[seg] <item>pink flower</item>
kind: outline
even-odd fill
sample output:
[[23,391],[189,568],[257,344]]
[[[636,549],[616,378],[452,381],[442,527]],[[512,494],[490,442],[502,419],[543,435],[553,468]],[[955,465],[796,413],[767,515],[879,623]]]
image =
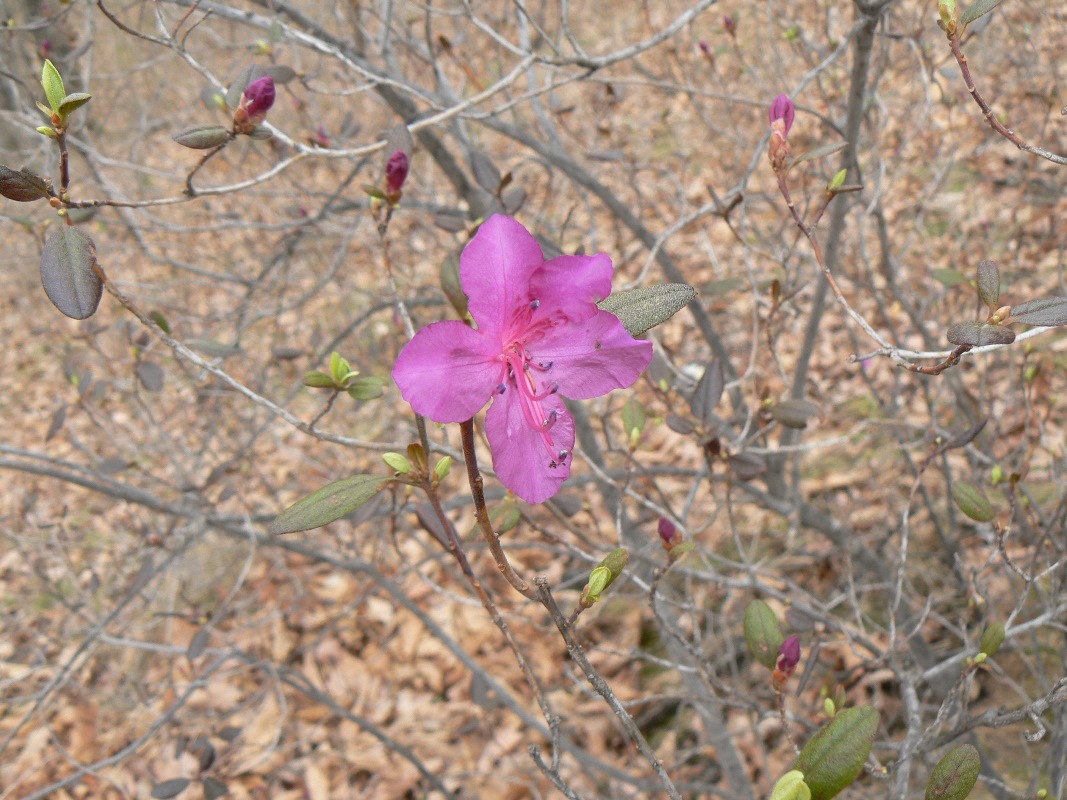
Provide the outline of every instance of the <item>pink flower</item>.
[[782,138],[787,137],[794,120],[795,112],[794,104],[787,94],[782,93],[778,95],[772,103],[769,110],[769,120],[773,129],[777,130],[775,122],[781,120],[784,124],[784,130],[782,130]]
[[385,170],[386,195],[399,197],[401,189],[408,175],[409,159],[406,153],[402,150],[397,150],[388,159]]
[[561,256],[546,262],[538,242],[519,222],[496,214],[484,222],[461,256],[460,278],[477,331],[458,321],[435,322],[420,330],[399,354],[392,374],[403,396],[416,412],[440,423],[463,421],[472,417],[492,398],[484,426],[500,482],[529,503],[540,503],[554,495],[569,475],[575,434],[573,420],[559,395],[585,400],[632,384],[651,361],[652,344],[634,339],[614,316],[595,305],[610,293],[613,268],[608,255]]

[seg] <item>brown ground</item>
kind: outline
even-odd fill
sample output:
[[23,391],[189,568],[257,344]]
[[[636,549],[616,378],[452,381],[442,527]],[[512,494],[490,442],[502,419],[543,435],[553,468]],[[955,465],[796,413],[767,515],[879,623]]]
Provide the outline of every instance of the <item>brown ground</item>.
[[[180,797],[202,797],[219,780],[234,798],[409,798],[433,792],[417,763],[464,797],[559,797],[528,755],[532,744],[551,754],[543,717],[503,637],[428,527],[424,497],[401,487],[321,530],[274,539],[265,526],[284,507],[332,480],[359,472],[387,474],[379,454],[415,441],[414,423],[394,387],[365,404],[341,395],[316,428],[373,444],[347,447],[302,432],[170,349],[108,295],[91,321],[65,320],[41,292],[36,265],[48,208],[2,202],[4,294],[0,456],[0,798],[145,798],[165,779],[198,778]],[[933,461],[912,504],[904,595],[937,659],[970,652],[987,621],[1046,619],[962,688],[972,711],[1017,707],[1044,694],[1063,673],[1059,570],[1027,586],[998,556],[993,528],[967,520],[948,501],[946,475],[984,486],[1009,537],[1006,551],[1022,570],[1036,573],[1062,557],[1064,343],[1057,333],[972,359],[936,378],[919,377],[876,357],[861,367],[847,358],[875,348],[829,298],[804,395],[821,409],[795,462],[798,495],[850,528],[851,552],[746,494],[720,462],[709,482],[696,438],[670,430],[666,415],[691,416],[686,394],[711,352],[685,311],[653,333],[678,372],[585,405],[613,476],[631,491],[618,527],[607,496],[580,459],[557,507],[528,508],[503,543],[523,576],[546,575],[566,614],[592,566],[620,542],[632,549],[628,578],[578,621],[577,637],[688,797],[730,794],[716,747],[695,706],[714,707],[757,794],[765,796],[792,759],[765,669],[748,657],[740,627],[746,604],[761,595],[786,619],[786,600],[820,610],[821,619],[787,617],[805,646],[803,691],[787,693],[791,732],[801,742],[820,724],[826,691],[880,709],[879,742],[902,743],[907,728],[898,679],[911,668],[901,634],[892,659],[871,655],[890,648],[886,611],[893,589],[855,562],[856,548],[868,548],[897,570],[908,495],[934,438],[991,419],[976,446]],[[560,84],[531,98],[526,75],[475,108],[546,141],[545,119],[566,151],[658,235],[717,196],[742,186],[746,200],[725,220],[707,212],[675,232],[665,245],[709,312],[730,353],[746,408],[788,395],[817,280],[810,247],[792,224],[763,151],[767,103],[826,59],[854,24],[849,4],[746,4],[723,0],[658,46],[589,75],[577,65],[538,66],[531,78]],[[360,185],[379,180],[380,155],[306,159],[243,191],[135,211],[106,208],[86,224],[106,272],[141,310],[162,312],[174,334],[236,380],[308,423],[325,408],[327,395],[300,385],[336,348],[365,374],[386,377],[405,336],[385,280],[383,252]],[[868,114],[861,135],[864,199],[850,215],[838,272],[850,303],[900,347],[944,349],[947,325],[978,316],[970,278],[979,259],[997,259],[1006,283],[1002,303],[1063,293],[1064,168],[1020,152],[985,128],[934,21],[933,5],[897,1],[875,43]],[[196,155],[168,138],[184,125],[225,120],[198,97],[207,80],[171,51],[119,32],[94,7],[72,6],[93,54],[69,69],[92,74],[72,164],[74,199],[179,197]],[[665,797],[606,705],[591,691],[546,613],[506,585],[482,545],[458,463],[441,492],[479,577],[497,603],[568,736],[598,767],[564,755],[560,773],[582,797]],[[226,82],[247,63],[287,63],[304,77],[282,88],[270,121],[294,141],[309,142],[320,124],[335,149],[371,144],[398,119],[338,61],[214,15],[189,34],[189,55]],[[466,136],[529,194],[517,218],[565,250],[610,253],[619,285],[664,281],[647,248],[575,176],[475,118],[434,129],[457,156]],[[979,86],[1024,138],[1062,153],[1062,11],[1014,1],[966,45]],[[398,287],[418,325],[449,315],[436,280],[440,262],[467,239],[433,224],[436,212],[468,210],[421,143],[388,239]],[[1050,712],[1043,741],[1026,743],[1019,725],[977,734],[992,776],[971,797],[1027,797],[1056,778],[1064,721]],[[519,63],[452,5],[428,37],[452,92],[470,98]],[[592,3],[572,12],[575,38],[592,54],[608,54],[659,32],[692,4]],[[841,139],[850,61],[843,57],[805,84],[790,140],[795,154]],[[238,141],[197,175],[198,187],[230,185],[261,174],[293,151],[282,143]],[[661,505],[683,519],[696,551],[659,586],[662,613],[691,651],[671,638],[649,608],[649,581],[665,559],[654,530]],[[392,5],[398,71],[432,92],[421,3]],[[807,212],[837,168],[835,157],[805,161],[789,173],[794,199]],[[375,9],[307,4],[306,12],[346,37],[358,12],[374,50],[382,23]],[[513,43],[524,35],[512,4],[488,3],[473,10]],[[632,393],[650,420],[631,459],[620,413]],[[1025,475],[1014,516],[1004,486],[990,484],[991,466]],[[157,36],[153,6],[112,8],[130,26]],[[0,161],[47,172],[55,158],[43,146]],[[919,797],[940,749],[916,757],[909,796]],[[843,797],[888,797],[890,783],[869,774]],[[560,30],[557,3],[529,10],[554,38]],[[490,477],[490,512],[502,515],[514,505]],[[923,727],[931,724],[944,693],[922,694]],[[430,427],[433,441],[458,449],[458,430]],[[893,765],[895,751],[876,747],[868,766]],[[789,299],[770,316],[772,280]],[[160,5],[171,30],[186,9]],[[774,429],[750,446],[776,447]],[[724,14],[737,21],[736,40],[723,29]],[[701,670],[715,689],[694,689]]]

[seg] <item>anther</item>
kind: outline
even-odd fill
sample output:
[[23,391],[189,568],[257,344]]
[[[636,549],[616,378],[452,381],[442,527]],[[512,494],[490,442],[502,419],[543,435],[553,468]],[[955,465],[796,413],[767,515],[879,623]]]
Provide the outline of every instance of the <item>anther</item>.
[[506,389],[506,384],[502,383],[498,385],[497,389],[497,393],[501,395],[505,393]]
[[530,307],[531,310],[536,310],[540,305],[540,299],[536,299],[531,302]]
[[558,455],[559,462],[565,461],[569,454],[569,450],[561,450]]
[[557,411],[553,410],[550,413],[548,418],[544,420],[542,424],[543,428],[547,429],[551,427],[557,420],[558,416]]

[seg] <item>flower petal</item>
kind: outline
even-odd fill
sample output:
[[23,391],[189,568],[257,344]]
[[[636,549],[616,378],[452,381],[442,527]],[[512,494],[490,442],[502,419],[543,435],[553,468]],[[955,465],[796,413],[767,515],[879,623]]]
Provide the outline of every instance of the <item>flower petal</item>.
[[532,297],[540,302],[539,310],[550,315],[561,315],[573,322],[583,322],[596,315],[598,310],[595,304],[610,295],[613,270],[611,259],[605,253],[591,256],[560,256],[545,263],[542,269],[536,271],[530,280]]
[[498,345],[460,321],[450,320],[433,323],[419,331],[400,353],[394,366],[393,377],[405,399],[416,412],[440,423],[465,421],[470,418],[484,406],[501,380],[501,366],[497,359],[500,353]]
[[469,299],[468,308],[480,331],[491,338],[499,338],[514,310],[528,307],[532,299],[530,292],[530,280],[533,273],[545,263],[542,250],[534,237],[516,220],[500,215],[493,215],[481,225],[477,233],[461,254],[460,271],[462,288]]
[[652,356],[651,342],[634,339],[615,316],[605,311],[598,311],[594,317],[579,325],[557,325],[541,339],[527,344],[534,362],[552,364],[550,369],[538,376],[540,383],[544,385],[556,382],[562,395],[575,399],[586,399],[603,395],[615,389],[630,386],[650,363]]
[[[540,429],[531,426],[524,417],[517,392],[509,391],[502,395],[495,395],[492,405],[486,415],[485,428],[493,459],[494,468],[500,481],[518,496],[530,504],[541,503],[553,496],[570,474],[571,452],[575,440],[574,421],[559,397],[551,396],[540,402],[547,415],[556,412],[556,420],[550,429],[551,449],[546,445]],[[560,458],[561,451],[566,451],[564,458]]]

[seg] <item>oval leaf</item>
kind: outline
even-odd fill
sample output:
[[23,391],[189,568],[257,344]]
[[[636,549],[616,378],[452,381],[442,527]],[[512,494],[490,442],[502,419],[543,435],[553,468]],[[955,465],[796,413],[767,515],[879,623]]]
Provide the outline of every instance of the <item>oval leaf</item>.
[[153,788],[150,796],[159,800],[165,800],[176,796],[187,788],[191,784],[191,780],[187,778],[175,778],[160,782]]
[[941,758],[932,773],[926,789],[925,800],[964,800],[976,784],[981,766],[981,760],[977,750],[971,744],[964,744],[954,748]]
[[220,780],[210,776],[203,779],[203,788],[205,800],[217,800],[228,794],[228,786]]
[[608,311],[617,317],[626,329],[635,337],[666,321],[696,297],[696,291],[691,285],[681,283],[642,287],[614,293],[599,303],[599,308]]
[[225,99],[228,106],[235,109],[239,106],[242,95],[249,84],[255,79],[259,77],[257,65],[250,65],[241,71],[238,76],[228,88]]
[[704,372],[697,384],[690,399],[690,407],[693,414],[702,424],[705,430],[713,430],[716,426],[717,419],[714,411],[722,396],[725,385],[725,377],[721,362],[717,359],[713,359],[706,367]]
[[1001,623],[993,623],[984,630],[979,645],[979,652],[984,653],[988,656],[993,656],[998,652],[1005,639],[1006,635],[1005,626]]
[[998,265],[993,260],[983,260],[977,265],[976,278],[977,289],[980,299],[992,310],[997,310],[1000,292],[1000,277]]
[[953,325],[947,332],[947,338],[952,344],[978,346],[1011,344],[1015,338],[1015,333],[1010,328],[977,321],[969,321]]
[[961,16],[959,21],[961,25],[965,26],[993,10],[1002,0],[975,0]]
[[229,130],[219,125],[206,124],[189,127],[172,136],[174,141],[187,148],[201,150],[214,148],[227,142],[230,137]]
[[743,626],[746,642],[754,658],[769,669],[774,669],[779,650],[784,640],[780,630],[778,620],[772,608],[764,600],[753,600],[745,610]]
[[787,169],[792,167],[804,161],[822,158],[832,155],[844,149],[848,144],[845,140],[825,145],[819,147],[793,158],[787,165]]
[[150,392],[158,392],[162,390],[165,379],[165,374],[162,368],[157,363],[150,361],[141,361],[135,368],[135,373],[140,382],[145,389]]
[[65,119],[71,112],[84,105],[92,98],[90,94],[79,92],[66,95],[61,102],[57,111],[60,116]]
[[475,179],[481,187],[494,194],[498,192],[501,182],[501,173],[486,153],[478,150],[473,150],[470,155],[470,162]]
[[993,520],[994,516],[992,505],[982,489],[972,484],[957,480],[952,486],[952,496],[957,506],[966,516],[975,521],[982,522],[989,522]]
[[297,77],[297,72],[291,67],[284,65],[270,65],[256,68],[257,72],[256,78],[266,76],[271,77],[275,84],[284,84],[290,82]]
[[46,181],[24,168],[17,172],[3,165],[0,165],[0,195],[16,202],[29,202],[48,197],[49,193]]
[[790,399],[776,404],[770,408],[770,415],[781,424],[789,428],[800,429],[806,428],[809,420],[820,415],[819,407],[810,401]]
[[727,464],[732,473],[741,480],[751,480],[766,472],[767,467],[766,462],[762,457],[756,454],[743,452],[727,457]]
[[878,713],[874,708],[867,706],[846,709],[838,713],[829,724],[816,733],[806,744],[792,768],[801,771],[810,790],[812,800],[829,800],[853,782],[860,773],[871,750],[878,723]]
[[53,227],[41,253],[41,277],[46,294],[61,312],[74,319],[86,319],[94,314],[101,299],[103,283],[93,268],[96,262],[95,247],[90,237],[79,229],[63,225]]
[[268,529],[271,534],[282,534],[314,529],[344,517],[371,499],[393,477],[385,477],[366,475],[356,475],[329,484],[291,506],[275,518]]
[[46,59],[42,71],[42,77],[41,82],[47,99],[52,111],[58,111],[59,108],[66,94],[63,81],[57,69],[51,61]]
[[941,446],[940,451],[945,451],[966,446],[972,442],[984,428],[988,421],[988,417],[965,431],[959,434],[953,436]]
[[1059,326],[1067,324],[1067,297],[1051,297],[1025,302],[1012,308],[1011,319],[1016,322],[1034,326]]

